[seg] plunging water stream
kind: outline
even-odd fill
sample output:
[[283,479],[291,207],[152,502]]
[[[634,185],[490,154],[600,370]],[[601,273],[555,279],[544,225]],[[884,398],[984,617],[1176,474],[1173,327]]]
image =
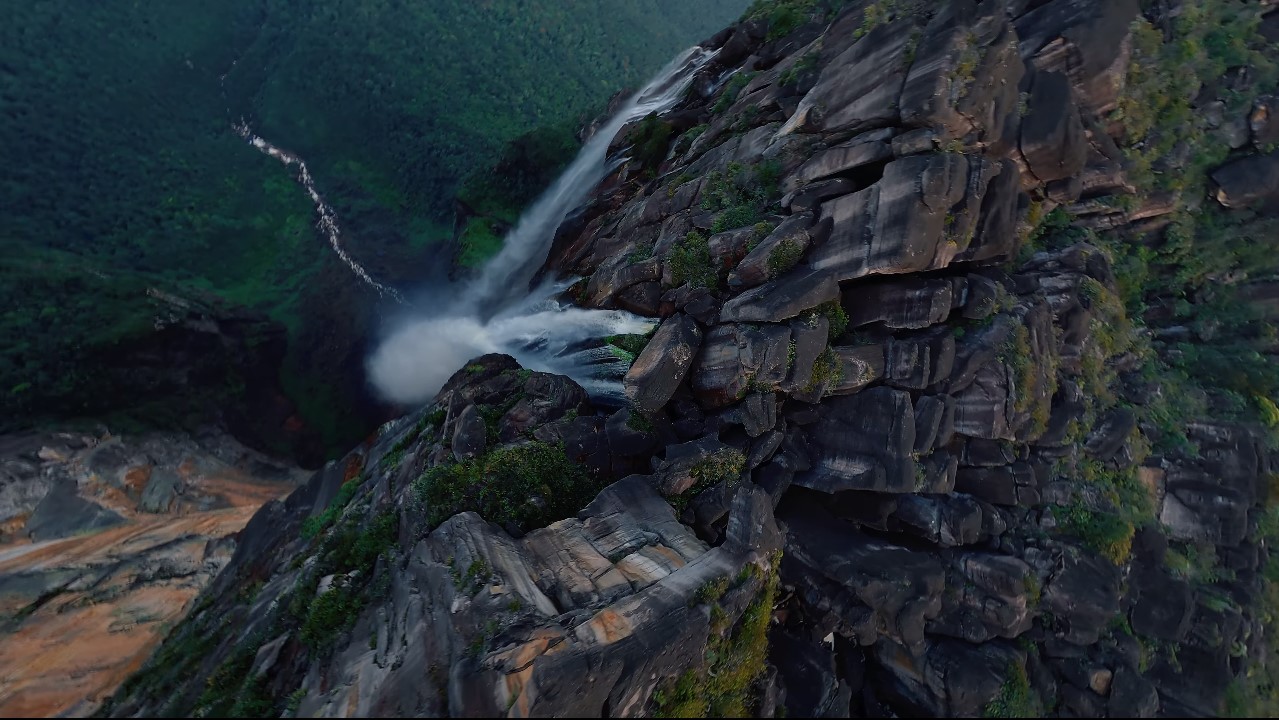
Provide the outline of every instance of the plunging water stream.
[[345,251],[341,243],[341,234],[336,215],[332,208],[323,199],[316,188],[312,177],[306,164],[300,157],[279,148],[253,133],[247,122],[242,121],[234,126],[237,133],[254,147],[265,154],[278,160],[287,166],[298,166],[298,180],[315,204],[319,218],[317,225],[328,240],[331,247],[343,263],[365,283],[372,287],[382,296],[389,296],[404,305],[405,300],[397,290],[378,282],[356,261]]
[[620,395],[620,378],[628,366],[605,347],[583,348],[583,341],[608,335],[645,332],[653,327],[652,321],[620,311],[590,310],[562,304],[555,299],[569,283],[549,281],[530,289],[530,283],[546,259],[556,231],[564,220],[611,171],[606,150],[618,132],[631,121],[670,109],[681,97],[695,75],[715,54],[696,46],[677,57],[596,132],[554,184],[526,212],[505,239],[502,250],[489,261],[473,281],[459,289],[451,300],[402,324],[383,341],[367,363],[371,381],[388,399],[406,404],[430,400],[452,373],[476,356],[492,352],[508,353],[531,369],[569,375],[596,395]]

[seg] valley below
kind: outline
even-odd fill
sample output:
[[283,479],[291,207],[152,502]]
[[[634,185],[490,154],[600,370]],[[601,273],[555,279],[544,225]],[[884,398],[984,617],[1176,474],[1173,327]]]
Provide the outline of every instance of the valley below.
[[0,716],[85,716],[143,663],[160,640],[190,609],[197,595],[228,560],[235,546],[235,535],[264,503],[286,496],[307,474],[272,461],[217,433],[196,440],[186,435],[152,435],[126,439],[89,434],[35,433],[0,437],[0,510],[5,514],[0,549]]

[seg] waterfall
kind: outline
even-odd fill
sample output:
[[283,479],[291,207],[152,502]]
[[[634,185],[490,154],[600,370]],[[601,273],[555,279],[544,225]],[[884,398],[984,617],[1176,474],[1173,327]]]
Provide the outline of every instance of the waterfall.
[[611,171],[606,152],[617,133],[630,121],[668,110],[678,102],[696,74],[716,53],[695,46],[674,59],[643,89],[628,99],[613,117],[591,137],[561,176],[521,217],[515,228],[506,236],[501,251],[486,264],[474,280],[458,290],[432,314],[407,319],[383,341],[367,362],[371,381],[388,400],[407,404],[431,400],[451,374],[479,354],[505,352],[532,369],[569,375],[597,396],[620,396],[620,379],[629,365],[606,348],[589,346],[587,341],[609,335],[647,332],[655,323],[622,311],[591,310],[565,305],[555,299],[569,283],[550,281],[530,290],[531,281],[545,261],[556,231],[564,220]]
[[300,157],[279,148],[253,133],[246,121],[242,121],[234,126],[236,132],[252,146],[265,154],[278,160],[286,166],[298,166],[297,179],[306,191],[316,207],[319,218],[316,225],[327,238],[331,247],[341,260],[352,272],[381,296],[389,296],[401,304],[405,304],[405,300],[397,290],[378,282],[356,261],[343,248],[340,241],[341,234],[336,215],[331,206],[326,203],[315,187],[313,179],[306,164]]

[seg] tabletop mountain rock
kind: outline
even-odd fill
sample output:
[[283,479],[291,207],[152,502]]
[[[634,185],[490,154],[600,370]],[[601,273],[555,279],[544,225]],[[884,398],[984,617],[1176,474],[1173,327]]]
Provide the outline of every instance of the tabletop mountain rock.
[[[432,405],[396,422],[282,502],[268,504],[242,533],[235,554],[193,613],[110,703],[110,714],[295,712],[300,715],[629,716],[708,714],[1156,716],[1211,713],[1268,636],[1253,605],[1267,553],[1257,529],[1273,457],[1250,426],[1181,418],[1186,444],[1150,452],[1167,433],[1145,413],[1160,391],[1141,380],[1135,338],[1121,299],[1124,272],[1088,233],[1162,233],[1181,196],[1123,206],[1105,199],[1132,193],[1114,112],[1125,92],[1139,7],[1135,0],[959,0],[936,3],[859,1],[783,13],[754,12],[704,45],[719,51],[672,114],[665,155],[655,167],[625,160],[627,136],[613,143],[618,165],[577,217],[558,230],[546,270],[585,278],[572,298],[584,306],[627,309],[661,322],[623,381],[630,407],[597,407],[573,381],[526,370],[506,356],[483,356],[456,373]],[[1244,150],[1214,174],[1222,206],[1252,203],[1270,157]],[[1213,553],[1223,570],[1211,579],[1189,575],[1187,553]]]

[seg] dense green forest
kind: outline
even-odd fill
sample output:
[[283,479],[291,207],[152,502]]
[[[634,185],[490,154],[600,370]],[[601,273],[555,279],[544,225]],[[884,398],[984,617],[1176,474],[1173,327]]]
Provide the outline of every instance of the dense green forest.
[[[247,146],[231,129],[242,118],[261,136],[306,158],[320,190],[338,212],[348,251],[382,281],[409,287],[458,258],[475,263],[489,247],[456,247],[453,228],[468,225],[490,239],[574,152],[574,130],[616,91],[639,83],[679,49],[718,29],[742,11],[746,0],[511,0],[457,1],[361,0],[270,0],[93,2],[36,0],[10,6],[0,27],[0,207],[0,415],[6,428],[52,417],[117,410],[126,400],[101,384],[99,355],[123,352],[152,329],[155,306],[146,288],[224,300],[265,313],[289,329],[289,353],[280,377],[308,421],[339,446],[362,430],[357,411],[341,417],[336,408],[358,406],[360,344],[375,321],[375,299],[339,265],[314,227],[314,208],[287,168]],[[486,181],[498,164],[518,177],[498,190]],[[465,204],[456,199],[468,178]]]

